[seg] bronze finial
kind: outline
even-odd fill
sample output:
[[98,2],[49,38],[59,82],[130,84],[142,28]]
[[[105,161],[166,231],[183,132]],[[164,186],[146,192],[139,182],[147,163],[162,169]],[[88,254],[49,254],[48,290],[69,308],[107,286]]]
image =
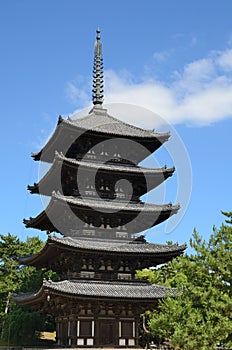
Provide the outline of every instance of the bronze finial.
[[100,40],[100,29],[97,29],[96,32],[97,33],[96,40],[94,47],[94,56],[93,77],[93,87],[92,92],[93,92],[92,96],[92,100],[94,105],[99,105],[101,106],[103,102],[103,67],[102,48],[102,44]]

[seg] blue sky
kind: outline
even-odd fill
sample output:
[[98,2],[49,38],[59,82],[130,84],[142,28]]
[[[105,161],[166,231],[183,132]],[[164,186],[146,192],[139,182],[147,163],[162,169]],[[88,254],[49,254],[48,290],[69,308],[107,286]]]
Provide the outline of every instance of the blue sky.
[[[1,124],[1,209],[0,232],[4,234],[10,232],[24,239],[29,235],[39,234],[44,240],[46,235],[36,231],[24,229],[22,218],[36,215],[43,209],[40,199],[27,193],[26,186],[38,180],[38,164],[31,159],[30,152],[39,150],[55,127],[58,115],[72,115],[78,110],[91,105],[91,79],[93,59],[93,46],[95,39],[95,30],[99,25],[102,34],[105,78],[105,103],[115,103],[136,104],[162,116],[178,134],[183,141],[188,152],[192,170],[192,193],[187,211],[173,232],[166,234],[164,226],[159,226],[148,234],[149,239],[161,243],[171,240],[181,242],[188,242],[194,227],[207,239],[214,224],[219,227],[223,219],[220,210],[231,211],[231,182],[232,164],[231,160],[232,100],[232,25],[231,21],[232,5],[231,0],[177,1],[166,0],[124,1],[102,1],[52,0],[46,1],[9,0],[0,2],[0,32],[1,54],[0,76]],[[131,114],[124,117],[126,121],[145,128],[157,127],[155,118]],[[175,195],[177,180],[176,175],[167,182],[167,199],[175,202]],[[165,150],[160,150],[156,156],[162,166],[165,162],[172,166],[172,159],[166,158]],[[186,180],[182,171],[184,187]]]

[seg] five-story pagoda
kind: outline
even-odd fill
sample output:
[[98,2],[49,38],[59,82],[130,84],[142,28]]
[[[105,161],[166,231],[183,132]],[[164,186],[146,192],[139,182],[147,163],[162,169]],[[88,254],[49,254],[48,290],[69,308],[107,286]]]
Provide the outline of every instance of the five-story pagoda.
[[156,308],[157,300],[174,291],[168,288],[139,281],[135,279],[136,270],[164,263],[183,253],[185,245],[164,245],[149,243],[138,233],[162,222],[178,211],[179,206],[169,204],[161,205],[141,202],[140,197],[160,184],[173,174],[174,168],[149,169],[138,166],[140,162],[160,147],[170,137],[169,133],[160,133],[135,127],[110,116],[103,106],[103,85],[102,46],[98,29],[94,51],[93,107],[86,117],[74,120],[69,118],[64,121],[60,116],[55,132],[41,151],[33,155],[34,159],[52,164],[46,175],[37,183],[28,187],[31,193],[37,193],[51,197],[49,204],[37,217],[24,220],[26,226],[48,232],[48,238],[43,249],[37,254],[22,258],[20,262],[40,268],[50,268],[60,274],[60,282],[44,281],[39,292],[17,295],[14,300],[21,305],[29,305],[37,311],[54,315],[56,322],[56,334],[57,344],[61,346],[84,347],[101,347],[105,346],[124,347],[138,347],[139,315],[145,311]]

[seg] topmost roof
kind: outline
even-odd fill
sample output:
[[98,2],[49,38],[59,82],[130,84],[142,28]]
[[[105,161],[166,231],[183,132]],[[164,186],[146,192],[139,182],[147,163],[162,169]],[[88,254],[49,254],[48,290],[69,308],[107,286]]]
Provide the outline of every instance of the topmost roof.
[[[146,130],[126,123],[109,115],[107,110],[96,104],[91,110],[88,115],[82,118],[74,119],[69,118],[67,119],[59,118],[58,124],[53,134],[47,143],[39,153],[32,153],[32,157],[36,160],[41,160],[51,162],[53,161],[56,151],[66,154],[71,148],[76,149],[78,140],[83,143],[82,135],[85,135],[89,137],[98,139],[117,138],[127,138],[145,146],[141,148],[142,155],[138,156],[138,162],[142,160],[159,148],[162,144],[168,140],[170,136],[170,132],[163,133],[159,133],[152,130]],[[131,144],[126,145],[131,149]],[[147,154],[143,155],[146,148]]]
[[63,120],[63,122],[83,129],[103,133],[114,135],[144,138],[161,138],[165,135],[167,139],[170,135],[170,133],[159,133],[152,130],[146,130],[124,122],[108,114],[107,109],[105,109],[100,106],[94,106],[91,110],[88,115],[82,118],[74,119],[68,118],[67,120]]

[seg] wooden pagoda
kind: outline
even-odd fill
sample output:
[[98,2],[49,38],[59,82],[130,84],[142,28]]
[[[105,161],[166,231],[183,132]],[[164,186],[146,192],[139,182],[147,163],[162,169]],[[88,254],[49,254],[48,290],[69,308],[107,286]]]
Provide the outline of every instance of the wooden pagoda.
[[173,174],[174,168],[149,169],[138,166],[139,162],[158,149],[170,137],[169,133],[159,133],[129,125],[109,115],[102,105],[103,99],[102,45],[100,39],[100,33],[98,29],[94,52],[93,107],[86,117],[74,120],[69,118],[64,121],[60,116],[54,133],[43,149],[39,153],[33,154],[33,159],[51,163],[50,169],[45,176],[32,186],[28,186],[29,191],[51,197],[49,204],[37,217],[24,220],[26,227],[48,231],[48,238],[43,249],[34,255],[21,258],[21,262],[39,268],[50,268],[60,274],[60,282],[45,280],[40,290],[34,293],[20,294],[15,297],[15,301],[22,305],[29,305],[39,312],[49,313],[55,316],[57,345],[76,347],[138,347],[139,329],[139,316],[147,310],[155,308],[159,299],[173,293],[172,289],[139,281],[135,277],[136,270],[162,264],[183,253],[186,245],[161,245],[147,242],[144,236],[139,236],[138,233],[162,222],[178,211],[179,206],[170,204],[161,205],[141,202],[140,197],[160,184]]

